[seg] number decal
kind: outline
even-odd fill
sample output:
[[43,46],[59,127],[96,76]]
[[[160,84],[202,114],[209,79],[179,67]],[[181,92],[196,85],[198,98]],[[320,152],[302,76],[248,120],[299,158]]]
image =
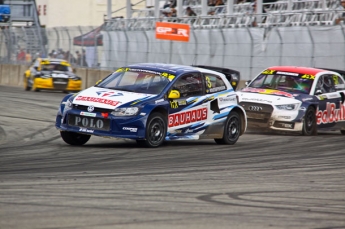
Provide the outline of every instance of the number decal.
[[315,76],[313,76],[315,75],[305,74],[300,77],[303,79],[310,79],[314,80],[315,78]]
[[339,80],[337,75],[333,75],[334,84],[336,85],[339,84]]
[[175,75],[167,73],[168,72],[165,72],[161,73],[161,76],[165,77],[169,79],[171,82],[175,77]]
[[120,68],[115,71],[116,72],[125,72],[130,70],[130,68]]
[[209,77],[207,75],[206,77],[206,83],[208,88],[211,88],[212,86],[212,84]]
[[266,75],[274,74],[275,70],[271,70],[267,69],[263,71],[262,74],[268,74]]

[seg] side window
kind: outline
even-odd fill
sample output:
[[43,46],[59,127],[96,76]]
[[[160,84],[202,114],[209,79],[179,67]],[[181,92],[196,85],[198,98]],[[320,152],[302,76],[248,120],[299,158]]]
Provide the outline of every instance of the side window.
[[316,90],[320,90],[323,92],[321,93],[326,93],[335,92],[335,84],[333,79],[333,75],[322,75],[318,80],[316,87]]
[[202,81],[201,74],[197,73],[189,73],[179,77],[179,78],[174,84],[172,88],[174,90],[178,90],[180,93],[181,97],[183,97],[198,96],[203,95],[203,86]]
[[207,74],[204,74],[205,79],[205,83],[206,93],[209,94],[215,93],[221,91],[226,90],[226,86],[224,82],[221,77],[217,75],[209,74],[205,73]]
[[335,90],[337,91],[341,90],[345,90],[345,85],[344,80],[340,77],[336,75],[333,75],[332,77],[334,82]]

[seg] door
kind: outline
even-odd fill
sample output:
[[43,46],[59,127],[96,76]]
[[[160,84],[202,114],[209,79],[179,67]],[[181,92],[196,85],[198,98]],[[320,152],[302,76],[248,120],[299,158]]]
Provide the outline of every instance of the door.
[[341,128],[344,124],[345,107],[344,106],[344,91],[345,93],[344,86],[345,88],[344,82],[342,78],[336,75],[325,74],[320,76],[317,82],[314,95],[315,94],[319,100],[319,104],[318,109],[316,114],[317,122],[319,128],[325,128],[336,129]]

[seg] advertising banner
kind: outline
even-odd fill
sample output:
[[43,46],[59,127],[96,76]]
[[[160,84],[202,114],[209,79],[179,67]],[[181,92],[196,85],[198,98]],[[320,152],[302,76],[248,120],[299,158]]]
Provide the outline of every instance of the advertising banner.
[[177,41],[182,41],[187,42],[189,41],[190,33],[190,28],[189,24],[172,23],[164,22],[156,22],[156,39],[172,40]]

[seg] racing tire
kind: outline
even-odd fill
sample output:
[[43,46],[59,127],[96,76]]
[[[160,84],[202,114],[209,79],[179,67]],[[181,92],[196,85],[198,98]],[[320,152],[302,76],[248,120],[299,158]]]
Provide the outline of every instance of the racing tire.
[[31,87],[29,85],[28,78],[25,77],[24,82],[24,87],[25,91],[30,91],[31,89]]
[[151,148],[157,147],[163,144],[164,141],[166,136],[167,128],[167,123],[166,118],[163,114],[156,112],[155,112],[151,114],[150,115],[147,121],[146,130],[146,135],[145,140],[137,140],[138,145],[141,146],[145,146]]
[[302,133],[303,135],[308,136],[317,135],[317,130],[316,115],[316,111],[314,107],[310,106],[306,111],[306,112],[304,116],[303,122]]
[[341,134],[344,135],[345,135],[345,130],[341,130]]
[[226,144],[231,145],[235,144],[238,140],[241,132],[241,120],[240,115],[235,111],[231,111],[225,123],[224,129],[223,138],[219,139],[214,139],[217,144]]
[[63,131],[61,131],[60,134],[62,138],[67,144],[74,145],[85,145],[83,144],[87,143],[91,136],[90,135],[86,135],[73,132]]

